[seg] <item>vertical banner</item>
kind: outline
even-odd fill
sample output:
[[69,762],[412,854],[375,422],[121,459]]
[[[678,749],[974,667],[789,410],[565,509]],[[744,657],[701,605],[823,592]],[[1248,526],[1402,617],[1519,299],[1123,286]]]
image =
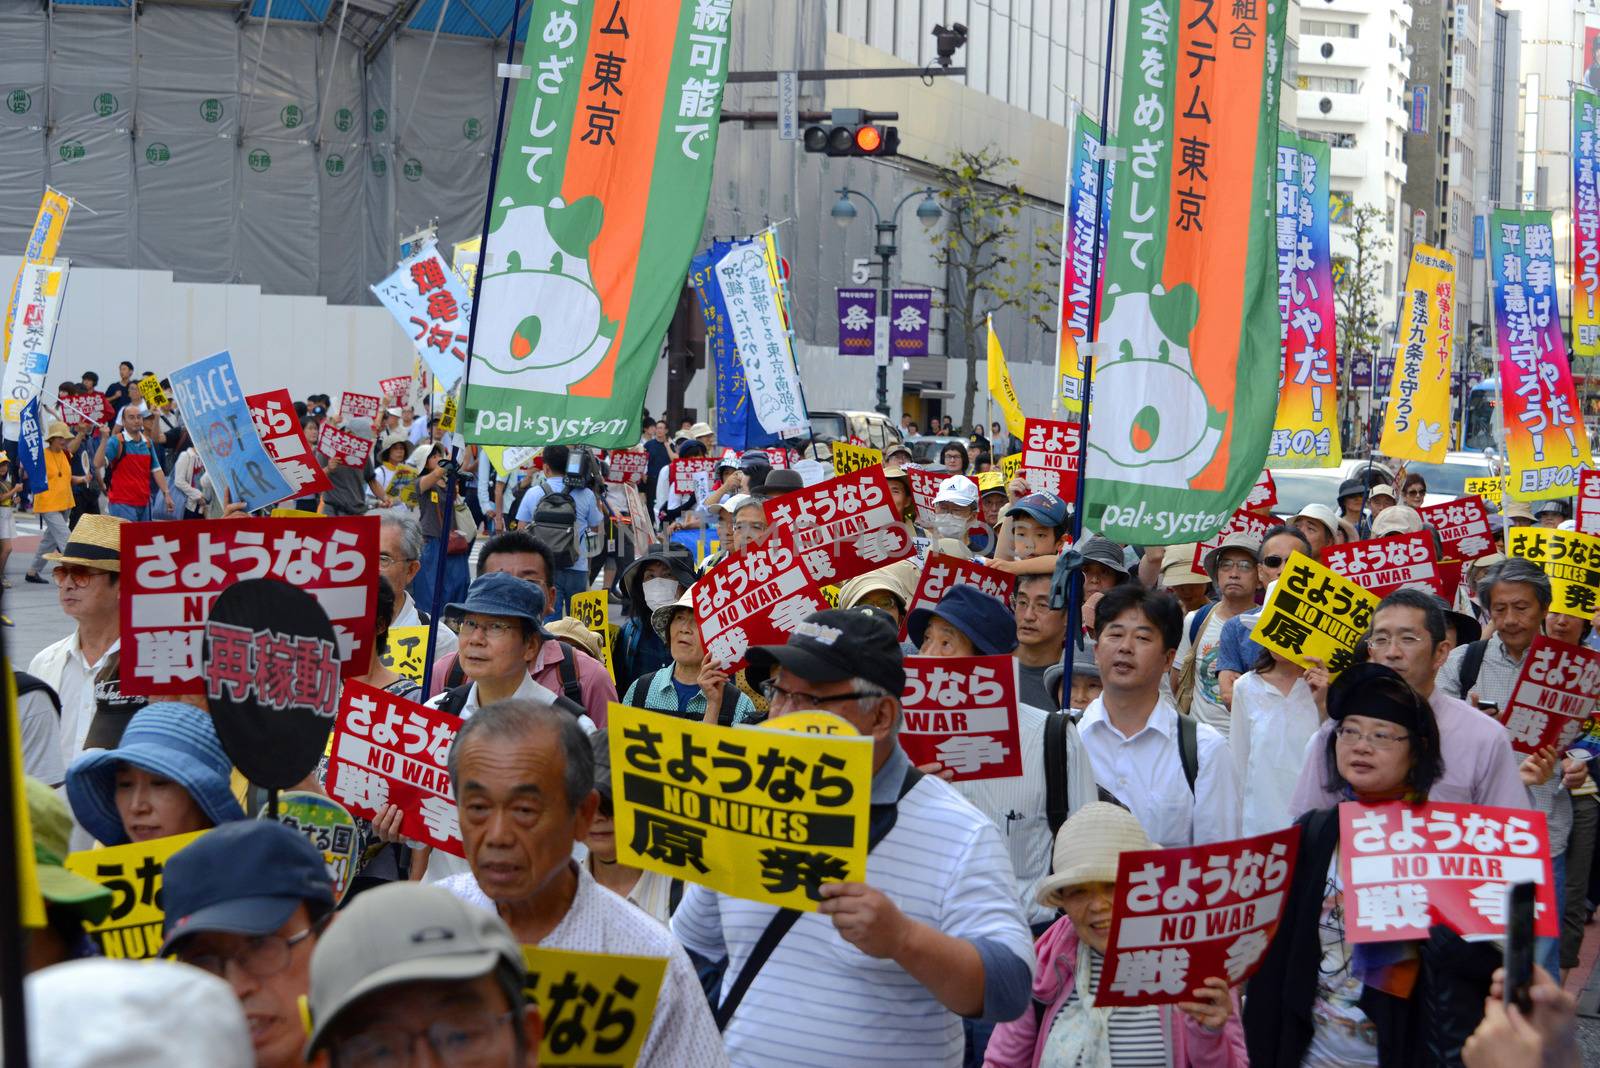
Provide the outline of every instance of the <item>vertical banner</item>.
[[890,357],[920,357],[929,355],[929,342],[932,301],[932,291],[924,288],[898,288],[890,291]]
[[732,247],[731,243],[718,241],[692,259],[689,280],[698,297],[706,332],[707,363],[714,375],[716,440],[738,450],[763,446],[777,440],[777,436],[762,429],[753,409],[743,363],[731,334],[727,307],[715,269],[717,264]]
[[1026,423],[1001,345],[990,315],[987,325],[987,381],[989,392],[1001,408],[1008,431],[1019,438],[1025,434]]
[[1399,360],[1389,386],[1388,408],[1379,450],[1392,458],[1442,463],[1450,442],[1450,376],[1452,361],[1454,313],[1454,255],[1448,251],[1420,244],[1414,246],[1406,278],[1405,297],[1398,326],[1400,341]]
[[1556,291],[1552,212],[1495,210],[1490,222],[1492,285],[1507,454],[1511,470],[1507,490],[1513,498],[1526,501],[1568,497],[1576,491],[1580,471],[1591,464],[1590,446],[1566,352]]
[[33,265],[53,263],[72,204],[71,198],[47,186],[23,251],[22,262],[7,299],[3,329],[0,333],[0,353],[9,354],[12,334],[19,307],[25,295],[23,289],[28,268]]
[[1102,220],[1100,250],[1103,256],[1106,235],[1109,231],[1110,192],[1114,186],[1115,163],[1105,163],[1105,197],[1101,196],[1097,149],[1103,144],[1100,126],[1080,113],[1075,122],[1069,166],[1062,258],[1060,348],[1061,397],[1067,412],[1081,412],[1084,396],[1084,367],[1078,345],[1087,339],[1093,291],[1097,281],[1095,270],[1095,215],[1098,208]]
[[875,326],[878,297],[877,291],[869,288],[841,288],[836,288],[836,297],[839,326],[839,342],[838,351],[841,356],[873,356],[875,347]]
[[471,313],[470,289],[446,262],[431,239],[381,281],[369,287],[412,339],[417,353],[445,390],[453,389],[461,377],[465,366],[465,349]]
[[1278,299],[1281,322],[1282,358],[1277,415],[1269,449],[1269,462],[1275,466],[1293,468],[1337,467],[1343,459],[1337,417],[1337,362],[1328,211],[1329,144],[1281,132],[1277,158],[1277,233]]
[[172,372],[169,379],[183,418],[201,460],[215,483],[226,487],[233,502],[243,502],[250,511],[265,508],[295,493],[264,447],[255,428],[248,403],[236,377],[230,353],[224,350]]
[[1281,72],[1287,4],[1215,4],[1207,0],[1152,0],[1132,9],[1123,67],[1127,74],[1114,139],[1130,158],[1113,191],[1097,346],[1094,414],[1083,445],[1095,454],[1088,461],[1086,524],[1116,541],[1148,545],[1195,541],[1221,527],[1247,494],[1265,464],[1277,403],[1271,388],[1280,364],[1273,206]]
[[1572,206],[1573,242],[1571,315],[1572,323],[1573,355],[1579,357],[1600,356],[1600,146],[1595,142],[1600,124],[1600,94],[1590,88],[1574,86],[1572,97],[1573,135],[1573,187]]
[[790,342],[780,291],[773,281],[776,271],[771,242],[760,241],[734,246],[716,265],[715,273],[724,299],[754,412],[762,429],[780,436],[804,435],[809,431],[810,421],[801,392],[799,374]]
[[579,442],[605,447],[627,447],[637,443],[639,411],[704,221],[729,60],[730,1],[663,0],[621,6],[534,0],[521,63],[533,76],[515,82],[478,293],[480,303],[463,424],[468,442],[527,446]]
[[22,272],[17,297],[17,311],[4,355],[6,360],[2,387],[4,436],[8,440],[17,438],[21,409],[44,392],[61,304],[64,298],[69,265],[65,259],[58,264],[28,264]]
[[36,395],[22,410],[18,436],[20,460],[30,494],[44,493],[48,488],[48,474],[44,455],[45,441],[39,415],[39,399]]

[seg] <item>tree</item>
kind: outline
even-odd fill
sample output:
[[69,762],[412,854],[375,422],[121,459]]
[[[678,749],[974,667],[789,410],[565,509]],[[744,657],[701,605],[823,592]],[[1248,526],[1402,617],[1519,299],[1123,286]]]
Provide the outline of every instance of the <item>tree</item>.
[[934,239],[936,262],[946,270],[950,285],[947,331],[965,337],[967,372],[962,425],[973,426],[978,381],[975,369],[978,353],[986,351],[986,322],[988,315],[1011,308],[1049,332],[1055,327],[1046,314],[1054,305],[1054,275],[1047,260],[1024,246],[1017,224],[1027,201],[1020,189],[1007,178],[1018,162],[991,146],[977,152],[958,150],[939,171],[944,189],[939,195],[946,212],[946,226]]
[[1370,362],[1375,377],[1380,343],[1379,323],[1382,310],[1381,267],[1387,262],[1392,245],[1383,211],[1374,205],[1359,205],[1352,209],[1345,227],[1352,254],[1336,258],[1342,268],[1335,278],[1334,293],[1338,352],[1341,358],[1341,388],[1345,398],[1346,426],[1345,441],[1350,444],[1356,421],[1355,395],[1351,387],[1350,370],[1355,356],[1364,355]]

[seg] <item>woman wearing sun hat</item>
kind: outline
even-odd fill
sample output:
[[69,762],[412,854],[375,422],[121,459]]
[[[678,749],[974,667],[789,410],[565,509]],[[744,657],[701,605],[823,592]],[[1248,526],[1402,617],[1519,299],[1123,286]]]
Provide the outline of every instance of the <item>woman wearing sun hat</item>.
[[220,823],[246,818],[230,788],[231,765],[207,712],[178,701],[148,704],[131,718],[116,748],[84,753],[67,769],[66,793],[77,822],[102,845],[118,845],[208,829]]
[[714,660],[708,660],[695,620],[691,591],[685,591],[677,601],[654,610],[651,615],[651,626],[669,649],[673,663],[638,678],[625,692],[623,704],[685,718],[726,725],[748,722],[756,718],[757,710],[752,701]]
[[991,1068],[1048,1068],[1055,1065],[1107,1068],[1158,1063],[1176,1068],[1249,1068],[1243,1032],[1225,978],[1208,979],[1194,994],[1196,999],[1173,1006],[1104,1009],[1093,1007],[1111,927],[1113,891],[1120,854],[1154,848],[1137,819],[1121,806],[1095,801],[1078,810],[1060,828],[1055,839],[1053,872],[1038,888],[1039,903],[1066,912],[1036,942],[1037,965],[1031,1010],[994,1030],[983,1063]]

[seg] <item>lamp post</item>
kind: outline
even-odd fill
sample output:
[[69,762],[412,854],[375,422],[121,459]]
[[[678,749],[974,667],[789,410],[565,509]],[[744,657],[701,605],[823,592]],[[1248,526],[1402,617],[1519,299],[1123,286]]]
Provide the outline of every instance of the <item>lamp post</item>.
[[[896,206],[885,221],[875,202],[867,193],[841,186],[838,200],[829,213],[841,229],[847,229],[859,213],[849,197],[856,196],[865,201],[873,212],[877,241],[875,252],[881,263],[878,312],[880,316],[888,316],[890,306],[889,276],[891,259],[900,251],[897,246],[898,216],[904,206],[919,195],[923,197],[914,214],[928,231],[941,220],[943,211],[935,198],[935,188],[928,187],[908,193]],[[888,353],[881,353],[877,360],[877,411],[887,417],[890,413],[887,378]]]

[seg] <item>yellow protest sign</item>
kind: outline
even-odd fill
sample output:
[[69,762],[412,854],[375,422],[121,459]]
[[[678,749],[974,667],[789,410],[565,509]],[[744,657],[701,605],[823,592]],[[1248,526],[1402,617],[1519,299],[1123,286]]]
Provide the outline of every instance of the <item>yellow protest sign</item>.
[[270,515],[275,518],[321,518],[320,513],[301,509],[289,508],[272,508]]
[[147,406],[156,409],[165,407],[170,401],[158,378],[152,374],[148,374],[138,382],[139,390]]
[[5,685],[7,693],[7,725],[10,763],[12,820],[15,845],[15,867],[20,899],[21,922],[24,927],[43,928],[47,922],[42,896],[39,888],[33,834],[26,799],[17,697],[13,673],[8,662],[5,667]]
[[585,953],[526,945],[521,946],[527,974],[525,996],[539,1008],[543,1029],[537,1063],[545,1068],[631,1068],[636,1063],[644,1041],[649,1032],[667,962],[666,958]]
[[1351,664],[1355,645],[1367,629],[1371,614],[1380,598],[1300,552],[1292,553],[1251,635],[1252,640],[1302,666],[1310,667],[1310,656],[1325,661],[1330,677],[1335,677]]
[[814,710],[795,712],[768,720],[762,725],[767,728],[811,734],[819,734],[849,737],[859,736],[859,732],[847,721],[833,713]]
[[72,872],[103,885],[113,892],[113,901],[108,915],[98,924],[85,923],[84,928],[98,944],[106,957],[136,959],[155,957],[162,943],[163,911],[158,901],[165,864],[172,855],[206,832],[199,832],[68,854],[64,866]]
[[604,633],[607,622],[607,605],[608,595],[606,591],[590,591],[571,596],[569,614],[583,624],[585,628],[598,633]]
[[883,455],[879,449],[856,445],[841,441],[834,441],[830,446],[832,463],[836,476],[841,476],[870,467],[882,465]]
[[1455,262],[1452,252],[1419,244],[1413,248],[1405,286],[1405,300],[1399,322],[1400,344],[1391,381],[1387,414],[1379,451],[1393,458],[1442,463],[1450,443],[1450,377],[1454,339],[1455,300],[1454,296]]
[[1497,477],[1471,477],[1464,479],[1464,495],[1471,495],[1475,494],[1481,497],[1485,502],[1500,506],[1502,502],[1507,480],[1505,476]]
[[820,591],[827,602],[830,608],[837,608],[840,589],[836,585],[820,586]]
[[619,862],[690,880],[728,895],[804,911],[817,911],[822,883],[865,879],[872,756],[871,740],[747,727],[724,727],[667,716],[612,703],[608,712],[614,788],[615,834]]
[[1018,477],[1023,457],[1022,452],[1006,456],[1001,459],[1001,470],[1005,483],[1009,484],[1010,481]]
[[1026,423],[991,316],[988,320],[987,371],[989,392],[1000,406],[1009,432],[1020,439],[1025,435]]
[[387,650],[381,658],[382,665],[421,686],[426,659],[429,626],[424,625],[390,627],[387,636]]
[[1600,537],[1577,532],[1537,527],[1520,527],[1507,530],[1507,554],[1539,564],[1550,578],[1552,590],[1551,611],[1590,620],[1600,606]]
[[457,410],[456,394],[453,392],[445,397],[443,411],[439,419],[438,425],[440,430],[446,433],[454,432],[456,428]]

